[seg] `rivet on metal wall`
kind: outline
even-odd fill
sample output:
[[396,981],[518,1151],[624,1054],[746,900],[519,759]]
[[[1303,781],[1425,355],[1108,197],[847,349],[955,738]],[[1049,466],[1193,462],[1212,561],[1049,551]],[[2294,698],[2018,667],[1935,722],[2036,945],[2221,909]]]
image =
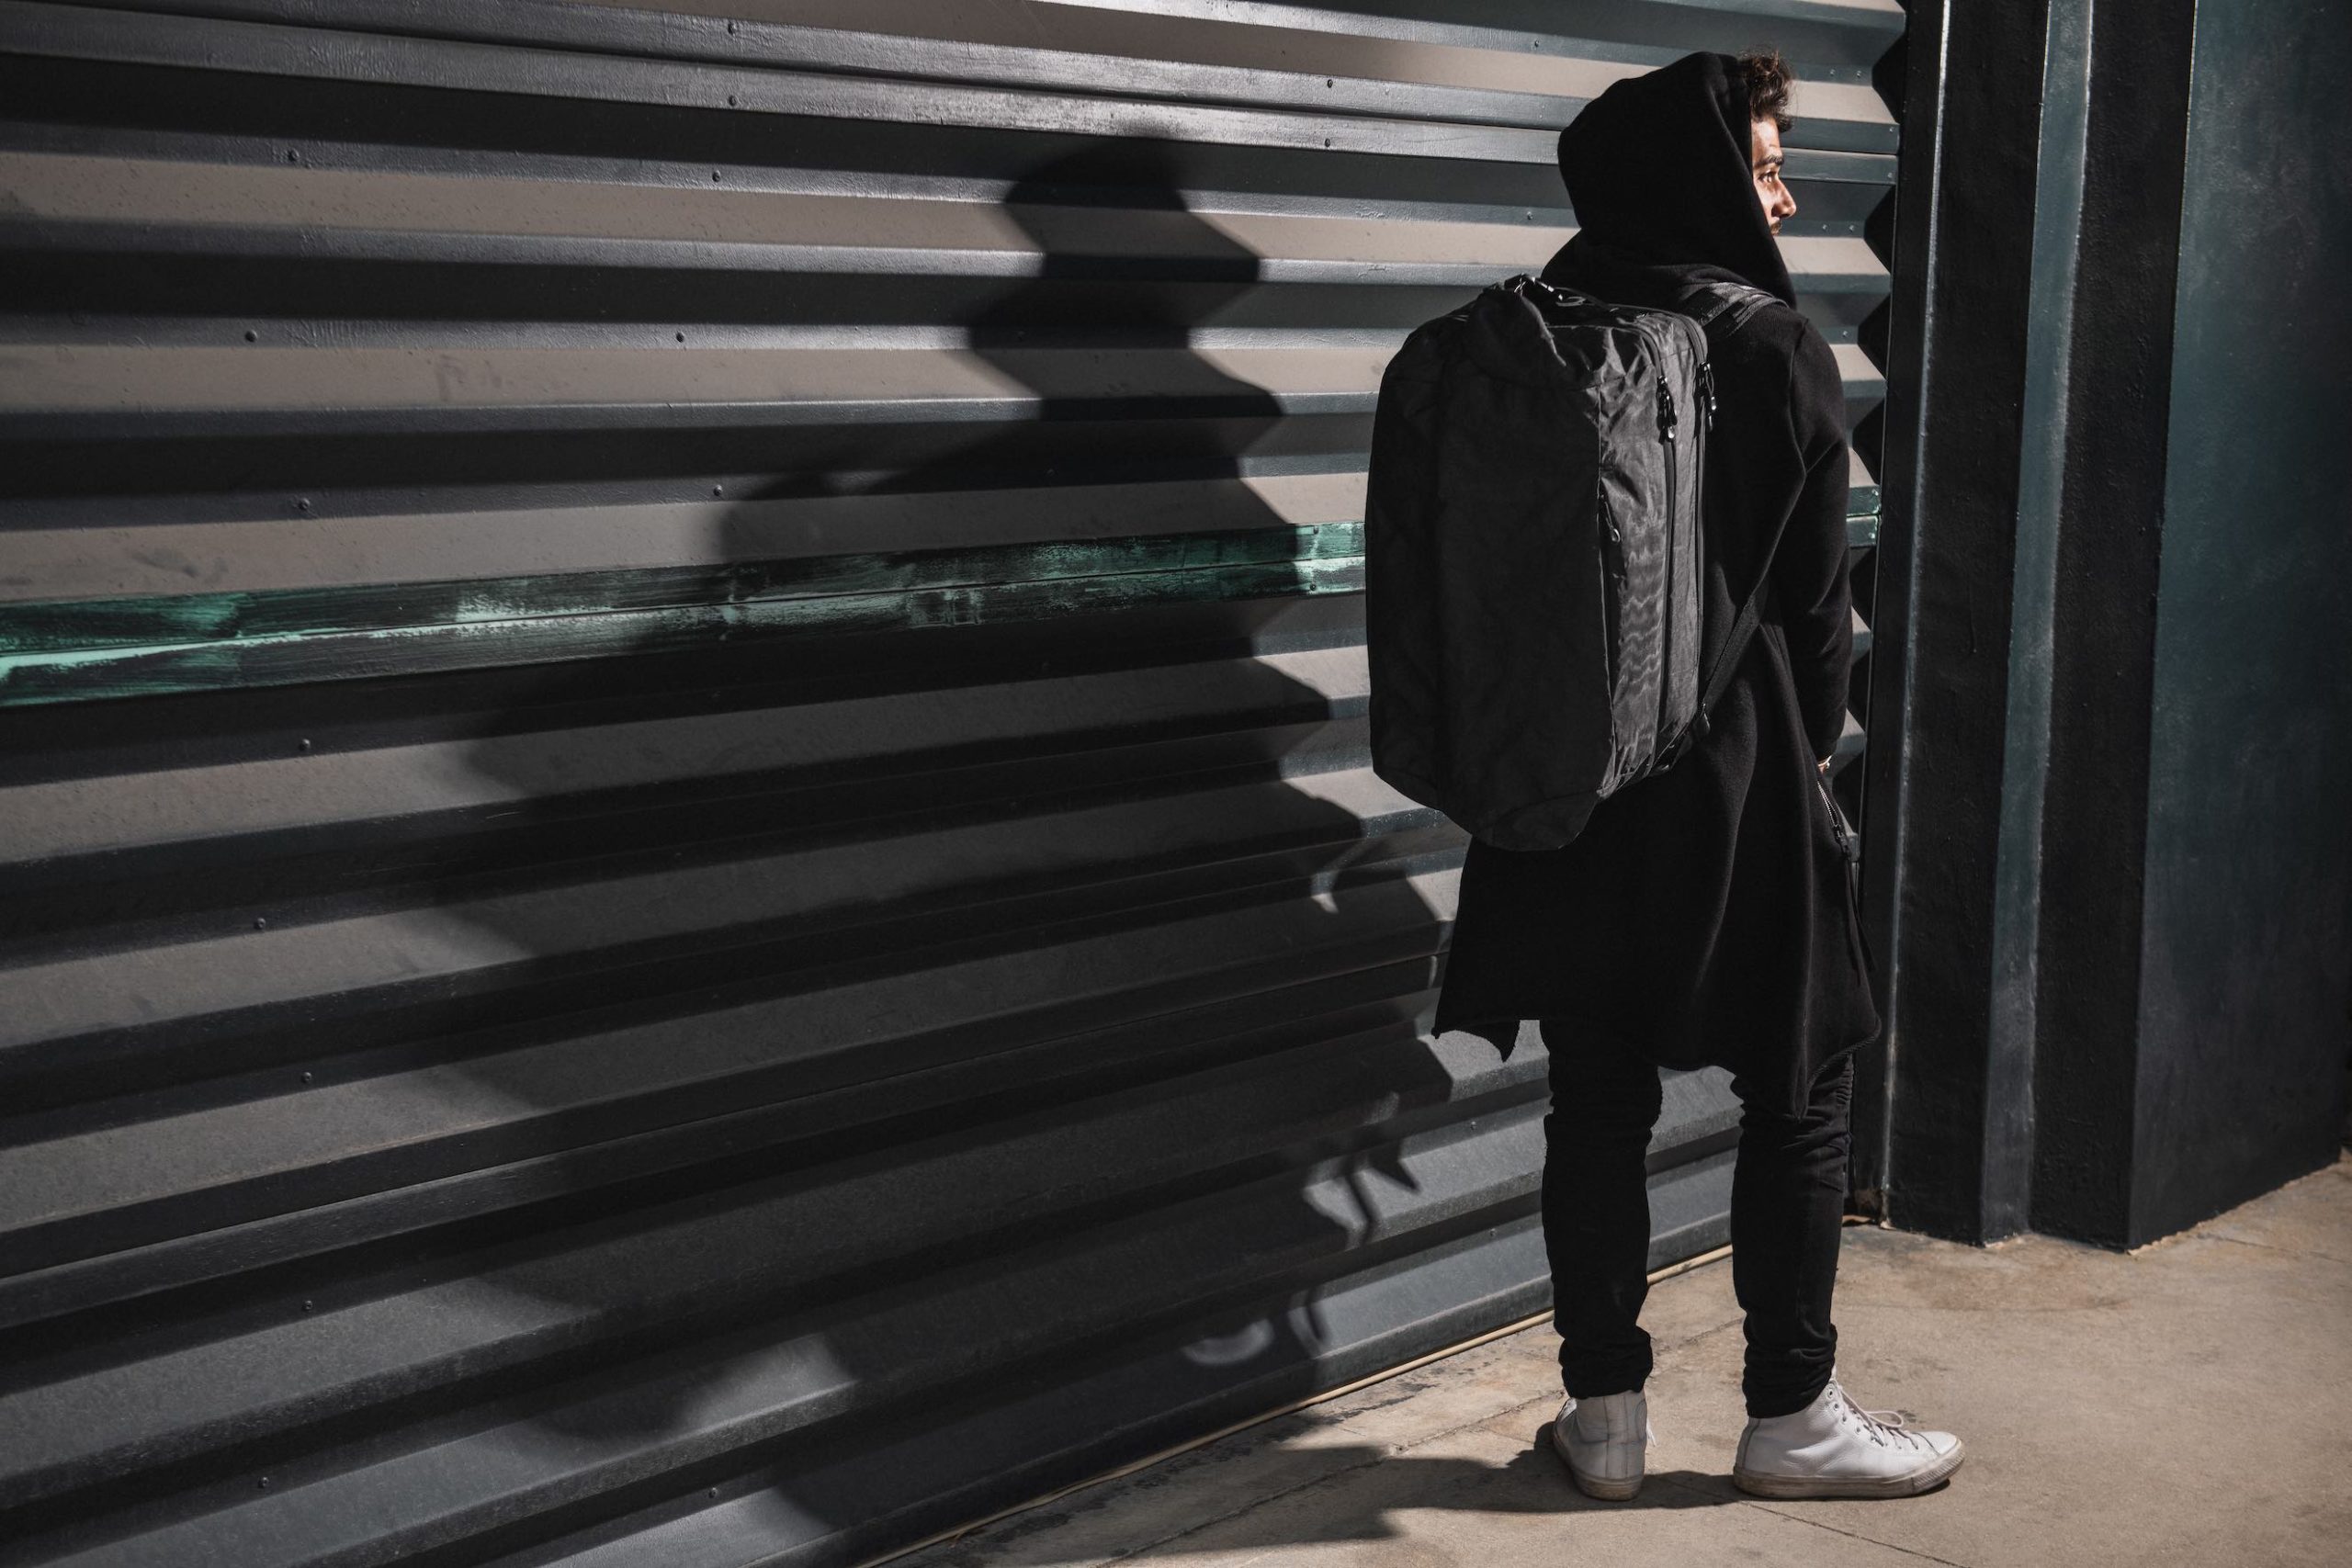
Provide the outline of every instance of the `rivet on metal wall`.
[[738,95],[730,94],[727,99],[728,107],[739,107],[740,100]]
[[303,738],[298,740],[298,750],[305,754],[312,750],[312,741],[307,738]]
[[715,497],[718,497],[724,494],[724,488],[722,484],[714,484],[711,488],[711,494]]
[[683,332],[679,332],[674,334],[676,343],[683,344],[685,340],[685,336]]
[[266,917],[256,917],[253,919],[253,927],[256,930],[262,930],[266,928]]
[[243,333],[244,341],[251,343],[257,342],[257,332],[249,329]]

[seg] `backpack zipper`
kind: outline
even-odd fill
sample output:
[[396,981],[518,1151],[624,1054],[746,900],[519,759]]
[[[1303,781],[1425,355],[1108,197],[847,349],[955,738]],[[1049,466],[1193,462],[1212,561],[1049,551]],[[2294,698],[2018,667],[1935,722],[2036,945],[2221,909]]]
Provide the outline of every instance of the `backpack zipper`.
[[1597,506],[1604,570],[1608,578],[1603,596],[1605,657],[1608,669],[1608,683],[1612,709],[1616,697],[1620,663],[1618,641],[1622,625],[1622,603],[1627,587],[1623,536],[1605,486],[1600,489]]
[[[1707,450],[1716,413],[1716,389],[1711,360],[1700,363],[1697,393],[1700,417],[1693,445],[1694,491],[1702,490],[1706,480]],[[1699,587],[1702,607],[1704,601],[1707,545],[1703,515],[1693,520],[1694,557],[1690,576]],[[1701,631],[1694,639],[1695,656],[1700,661],[1694,669],[1694,680],[1700,682],[1695,694],[1691,727],[1704,726],[1707,715],[1696,709],[1696,703],[1703,700],[1704,646],[1702,608]],[[1701,347],[1706,347],[1702,329]]]
[[1661,626],[1660,673],[1657,722],[1653,745],[1661,748],[1668,742],[1665,721],[1672,689],[1672,664],[1674,624],[1674,577],[1678,533],[1675,495],[1679,481],[1675,432],[1679,420],[1668,378],[1668,360],[1662,353],[1658,357],[1657,417],[1665,457],[1667,539],[1666,537],[1665,610]]

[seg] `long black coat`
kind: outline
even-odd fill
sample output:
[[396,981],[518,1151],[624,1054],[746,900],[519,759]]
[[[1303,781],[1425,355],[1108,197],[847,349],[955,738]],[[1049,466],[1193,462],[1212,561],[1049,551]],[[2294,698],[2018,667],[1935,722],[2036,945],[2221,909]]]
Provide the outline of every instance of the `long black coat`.
[[[1846,523],[1849,477],[1841,378],[1828,345],[1797,309],[1768,305],[1734,333],[1709,329],[1720,412],[1709,439],[1705,504],[1707,611],[1702,668],[1709,668],[1778,531],[1762,621],[1713,715],[1709,733],[1669,771],[1602,801],[1578,839],[1555,851],[1510,852],[1472,841],[1434,1024],[1438,1030],[1556,1018],[1621,1041],[1665,1066],[1726,1066],[1796,1109],[1815,1071],[1878,1032],[1850,885],[1815,770],[1842,732],[1851,647]],[[1747,178],[1745,97],[1717,56],[1702,55],[1611,89],[1563,134],[1563,164],[1584,230],[1547,266],[1546,276],[1615,301],[1662,306],[1697,278],[1736,278],[1794,298]],[[1660,189],[1715,201],[1715,234],[1678,209],[1672,235],[1624,218],[1625,204],[1652,202]],[[1659,114],[1690,118],[1692,95],[1721,108],[1719,133],[1677,139]],[[1656,84],[1627,113],[1600,114],[1612,96]]]

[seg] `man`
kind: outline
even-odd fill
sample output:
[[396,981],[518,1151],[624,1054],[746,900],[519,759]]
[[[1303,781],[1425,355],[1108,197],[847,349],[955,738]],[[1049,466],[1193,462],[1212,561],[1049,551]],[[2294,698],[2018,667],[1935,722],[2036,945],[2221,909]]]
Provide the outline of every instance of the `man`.
[[1469,847],[1436,1028],[1537,1018],[1550,1055],[1552,1091],[1542,1204],[1566,1394],[1552,1439],[1580,1487],[1596,1496],[1632,1497],[1644,1473],[1650,1341],[1637,1323],[1647,1268],[1646,1145],[1662,1103],[1658,1067],[1728,1066],[1743,1110],[1732,1201],[1734,1286],[1746,1315],[1745,1428],[1733,1472],[1743,1488],[1771,1496],[1905,1495],[1939,1483],[1961,1461],[1956,1437],[1910,1429],[1851,1405],[1834,1376],[1836,1334],[1830,1314],[1846,1185],[1853,1050],[1879,1030],[1833,802],[1822,780],[1844,720],[1851,644],[1845,522],[1849,474],[1841,378],[1830,349],[1802,313],[1773,236],[1797,208],[1780,173],[1791,76],[1777,56],[1695,55],[1608,88],[1561,134],[1558,155],[1580,230],[1544,269],[1546,279],[1611,301],[1666,308],[1696,282],[1742,281],[1777,297],[1738,327],[1707,327],[1719,403],[1705,479],[1705,668],[1770,558],[1760,624],[1700,742],[1670,770],[1603,800],[1578,838],[1555,852]]

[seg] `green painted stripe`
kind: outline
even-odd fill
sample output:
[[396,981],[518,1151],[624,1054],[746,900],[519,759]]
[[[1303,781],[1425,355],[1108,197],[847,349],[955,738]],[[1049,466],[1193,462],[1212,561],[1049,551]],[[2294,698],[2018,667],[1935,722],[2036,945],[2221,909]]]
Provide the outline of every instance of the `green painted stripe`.
[[[1024,621],[1170,604],[1361,592],[1363,525],[1342,521],[1305,526],[737,564],[720,568],[570,574],[340,589],[59,602],[15,606],[0,623],[0,707],[410,674],[681,650],[733,643]],[[1876,516],[1848,520],[1855,546],[1876,542]]]
[[28,604],[12,607],[0,621],[0,657],[362,631],[513,623],[530,618],[856,594],[913,593],[942,588],[1061,581],[1128,573],[1211,570],[1277,561],[1356,558],[1362,555],[1362,524],[1340,523],[1208,533],[799,558],[679,569],[637,570],[254,592],[206,593]]
[[[1162,604],[1361,591],[1361,524],[1347,523],[1196,535],[751,564],[708,571],[574,574],[531,579],[254,594],[85,602],[21,606],[8,617],[0,661],[0,707],[682,650],[711,644],[1029,620]],[[1028,570],[1029,577],[987,581],[989,570]]]

